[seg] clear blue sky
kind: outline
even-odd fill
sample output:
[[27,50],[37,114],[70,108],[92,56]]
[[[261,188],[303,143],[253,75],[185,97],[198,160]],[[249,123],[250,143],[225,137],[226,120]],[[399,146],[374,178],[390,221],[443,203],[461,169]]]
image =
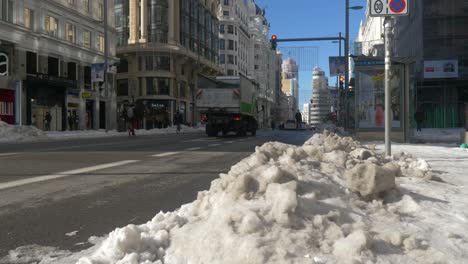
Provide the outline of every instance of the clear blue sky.
[[[275,34],[280,38],[315,37],[325,37],[338,36],[339,32],[345,33],[345,0],[256,0],[257,4],[262,7],[266,7],[266,15],[271,25],[270,34]],[[338,43],[333,43],[330,41],[323,42],[309,42],[279,43],[279,48],[295,46],[298,47],[309,47],[314,46],[318,47],[318,66],[322,68],[328,76],[329,70],[328,56],[338,56]],[[355,6],[360,5],[365,7],[361,10],[350,10],[350,40],[353,41],[357,36],[359,28],[359,24],[365,17],[366,0],[350,0],[350,6]],[[299,106],[302,112],[302,105],[308,102],[312,94],[312,71],[304,71],[300,69],[300,77]],[[330,85],[335,85],[336,81],[335,77],[329,79]],[[283,59],[288,58],[287,54],[283,54]]]

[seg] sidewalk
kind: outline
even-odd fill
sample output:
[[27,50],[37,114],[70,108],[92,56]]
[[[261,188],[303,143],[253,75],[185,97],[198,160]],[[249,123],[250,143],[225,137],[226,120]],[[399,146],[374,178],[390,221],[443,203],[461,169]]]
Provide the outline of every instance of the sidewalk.
[[[128,136],[128,132],[120,132],[113,130],[106,131],[102,129],[98,130],[89,130],[67,131],[43,131],[32,126],[20,126],[10,125],[0,121],[0,143],[29,142],[56,140],[76,139],[87,138],[101,138],[105,137]],[[176,127],[169,127],[162,129],[154,129],[148,130],[142,129],[136,130],[136,136],[146,135],[177,134]],[[205,131],[204,127],[193,128],[193,127],[182,126],[180,133],[192,133],[203,132]]]

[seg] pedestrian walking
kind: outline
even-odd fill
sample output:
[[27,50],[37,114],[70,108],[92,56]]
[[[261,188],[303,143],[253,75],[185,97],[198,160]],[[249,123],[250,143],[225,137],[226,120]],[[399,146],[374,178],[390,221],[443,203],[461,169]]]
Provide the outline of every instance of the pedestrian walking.
[[135,126],[136,120],[134,114],[134,106],[132,105],[126,109],[127,127],[129,137],[130,136],[135,136]]
[[73,120],[75,124],[75,129],[78,130],[80,126],[79,125],[80,121],[79,116],[76,112],[77,111],[73,112]]
[[302,122],[302,115],[298,109],[296,115],[295,113],[296,125],[296,129],[299,129]]
[[51,125],[52,117],[49,112],[46,112],[46,113],[44,121],[45,125],[45,129],[46,131],[50,131],[51,129]]
[[416,112],[415,112],[414,116],[416,123],[417,127],[417,131],[422,131],[421,127],[424,120],[424,113],[420,107],[419,106]]
[[31,120],[31,125],[37,127],[36,119],[36,115],[34,114],[33,113]]
[[68,114],[67,118],[70,132],[71,131],[74,130],[73,127],[74,129],[74,125],[75,121],[74,123],[73,117],[71,111],[72,110],[68,110]]
[[177,127],[177,133],[179,133],[181,129],[181,125],[183,121],[183,117],[179,110],[178,109],[174,117],[174,122]]

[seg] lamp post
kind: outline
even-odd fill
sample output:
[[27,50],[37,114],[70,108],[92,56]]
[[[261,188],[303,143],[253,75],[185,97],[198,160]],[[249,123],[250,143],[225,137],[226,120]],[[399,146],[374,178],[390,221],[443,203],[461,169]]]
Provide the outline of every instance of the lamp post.
[[349,115],[348,110],[349,112],[348,102],[348,98],[349,76],[349,11],[350,9],[355,10],[360,10],[364,8],[363,6],[354,6],[350,7],[349,4],[349,0],[346,0],[346,4],[345,29],[346,29],[345,34],[345,57],[346,61],[345,68],[345,115],[346,113],[345,120],[345,129],[347,129],[349,125]]

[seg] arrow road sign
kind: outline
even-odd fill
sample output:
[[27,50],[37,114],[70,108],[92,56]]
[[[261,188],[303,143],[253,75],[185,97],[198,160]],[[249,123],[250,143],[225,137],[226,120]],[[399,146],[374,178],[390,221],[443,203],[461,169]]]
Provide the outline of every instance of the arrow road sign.
[[405,16],[409,14],[409,1],[411,0],[371,0],[369,6],[370,12],[370,16],[374,17],[395,16]]

